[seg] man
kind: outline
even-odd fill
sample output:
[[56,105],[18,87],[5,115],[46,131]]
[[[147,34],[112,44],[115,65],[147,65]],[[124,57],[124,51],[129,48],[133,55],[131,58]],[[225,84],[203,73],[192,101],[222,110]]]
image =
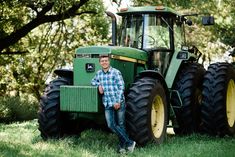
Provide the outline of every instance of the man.
[[124,82],[121,74],[120,71],[110,66],[109,56],[107,55],[101,55],[99,59],[99,62],[103,70],[99,70],[94,77],[91,82],[92,85],[97,86],[100,94],[103,94],[102,98],[103,104],[105,108],[105,116],[108,127],[118,136],[119,140],[119,147],[118,152],[121,153],[125,153],[126,151],[133,152],[136,142],[130,139],[129,138],[125,130],[124,124],[125,122],[125,109],[124,86]]

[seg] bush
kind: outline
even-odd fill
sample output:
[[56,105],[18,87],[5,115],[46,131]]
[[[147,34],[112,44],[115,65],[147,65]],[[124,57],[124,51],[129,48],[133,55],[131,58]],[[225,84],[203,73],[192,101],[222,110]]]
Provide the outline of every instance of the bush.
[[33,101],[23,100],[22,101],[20,97],[0,97],[0,122],[9,123],[9,122],[18,121],[31,120],[37,118],[38,105],[37,102]]

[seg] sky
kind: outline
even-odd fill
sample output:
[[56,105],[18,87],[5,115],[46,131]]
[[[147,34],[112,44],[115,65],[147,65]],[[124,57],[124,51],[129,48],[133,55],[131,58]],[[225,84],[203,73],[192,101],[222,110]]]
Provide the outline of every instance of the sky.
[[117,4],[113,3],[112,0],[103,0],[104,4],[104,6],[108,9],[105,11],[109,11],[115,13],[116,13],[118,8],[125,8],[126,7],[131,5],[131,0],[121,0],[121,4],[120,7],[117,6]]

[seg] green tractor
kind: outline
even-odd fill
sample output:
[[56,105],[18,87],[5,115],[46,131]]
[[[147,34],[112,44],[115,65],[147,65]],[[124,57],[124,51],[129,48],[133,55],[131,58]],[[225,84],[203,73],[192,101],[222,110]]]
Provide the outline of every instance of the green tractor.
[[[161,6],[158,7],[150,6],[144,7],[132,7],[121,9],[118,15],[122,17],[122,22],[119,33],[117,33],[116,20],[115,15],[107,11],[107,15],[112,18],[112,45],[106,46],[99,46],[81,47],[76,49],[74,59],[73,70],[58,69],[53,72],[59,76],[49,84],[46,88],[40,102],[39,120],[39,128],[42,138],[46,139],[51,138],[58,138],[72,131],[79,133],[94,122],[100,125],[105,124],[104,109],[97,88],[91,85],[91,80],[97,71],[101,68],[99,64],[99,56],[105,54],[110,55],[110,62],[111,66],[120,70],[123,76],[125,83],[125,92],[127,109],[126,114],[126,124],[127,130],[131,138],[141,145],[153,141],[159,144],[163,142],[166,136],[166,131],[167,127],[173,127],[175,134],[188,134],[200,131],[202,123],[201,118],[200,106],[202,101],[203,81],[206,70],[198,62],[201,54],[197,48],[185,46],[186,42],[184,30],[184,25],[192,23],[185,16],[179,14],[170,8]],[[203,17],[203,24],[208,25],[213,24],[213,17]]]

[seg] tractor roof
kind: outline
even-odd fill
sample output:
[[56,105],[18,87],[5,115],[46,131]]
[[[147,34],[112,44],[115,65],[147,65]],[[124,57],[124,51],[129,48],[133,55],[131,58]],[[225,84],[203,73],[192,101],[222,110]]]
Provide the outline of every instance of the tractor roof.
[[134,7],[122,8],[117,14],[122,16],[127,14],[138,13],[155,13],[166,14],[176,16],[180,16],[182,15],[178,13],[174,10],[168,7],[162,6],[146,6],[142,7]]

